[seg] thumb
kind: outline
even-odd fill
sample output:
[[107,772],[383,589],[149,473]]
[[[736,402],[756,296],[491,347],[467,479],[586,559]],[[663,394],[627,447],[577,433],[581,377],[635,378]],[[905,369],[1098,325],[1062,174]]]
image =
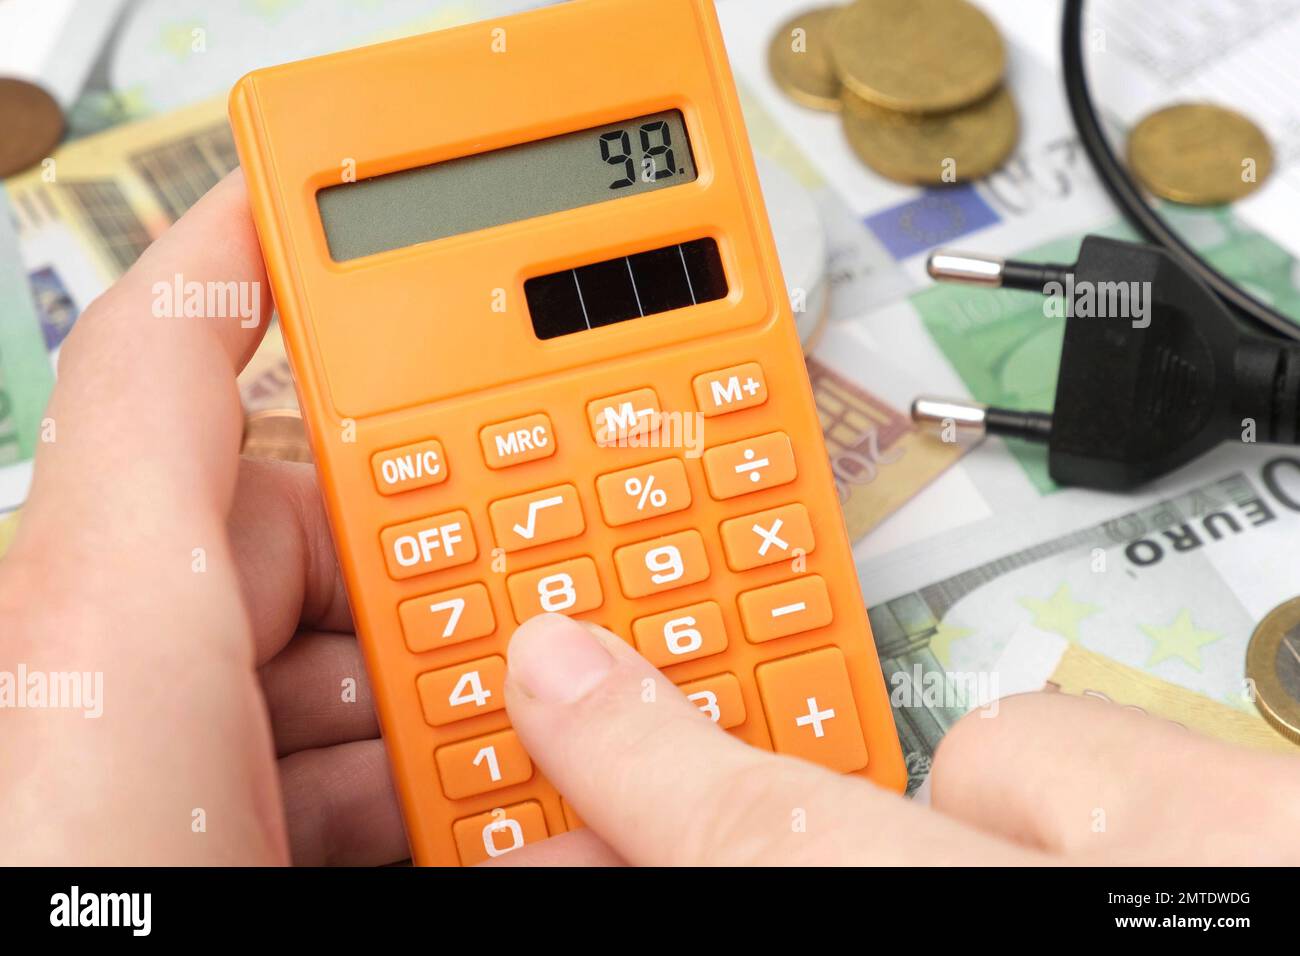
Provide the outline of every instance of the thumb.
[[556,615],[541,615],[520,626],[510,643],[505,698],[514,729],[542,771],[589,825],[629,862],[644,865],[689,865],[898,863],[959,853],[965,839],[981,840],[965,827],[926,812],[861,779],[842,777],[807,762],[754,749],[718,728],[628,644],[606,630]]

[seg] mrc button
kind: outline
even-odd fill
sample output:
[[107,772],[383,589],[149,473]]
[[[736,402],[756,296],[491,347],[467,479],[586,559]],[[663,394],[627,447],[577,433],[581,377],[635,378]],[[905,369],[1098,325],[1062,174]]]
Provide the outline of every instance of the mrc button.
[[485,462],[490,468],[499,469],[551,456],[555,453],[556,448],[553,430],[549,417],[544,414],[536,414],[484,427],[479,434]]

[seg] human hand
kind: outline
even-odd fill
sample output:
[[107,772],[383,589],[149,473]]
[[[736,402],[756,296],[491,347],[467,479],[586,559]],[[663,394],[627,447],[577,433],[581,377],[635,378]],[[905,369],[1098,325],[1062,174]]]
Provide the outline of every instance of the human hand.
[[[82,315],[60,354],[60,377],[48,410],[49,439],[38,450],[33,488],[13,547],[0,565],[0,671],[102,674],[102,715],[88,720],[80,710],[0,708],[0,861],[7,863],[387,863],[409,855],[315,480],[311,466],[240,460],[242,417],[235,377],[260,340],[270,313],[270,297],[241,174],[235,173],[216,187]],[[160,318],[153,316],[154,283],[257,282],[263,309],[254,328],[234,318]],[[340,692],[344,678],[356,679],[355,703]]]
[[496,865],[578,861],[659,865],[1058,864],[1279,865],[1300,863],[1300,759],[1235,748],[1126,708],[1062,694],[1028,694],[1001,700],[995,717],[971,714],[948,732],[935,758],[930,809],[863,781],[749,747],[717,728],[626,643],[605,630],[548,614],[522,625],[510,643],[505,694],[511,722],[537,765],[590,827],[499,857]]

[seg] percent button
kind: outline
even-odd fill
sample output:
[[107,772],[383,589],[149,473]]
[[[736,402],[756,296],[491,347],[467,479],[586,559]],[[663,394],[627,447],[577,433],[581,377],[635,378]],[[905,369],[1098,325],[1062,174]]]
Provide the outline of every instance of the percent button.
[[606,523],[616,527],[683,510],[691,505],[691,495],[683,463],[678,459],[667,459],[600,476],[597,480],[598,499]]

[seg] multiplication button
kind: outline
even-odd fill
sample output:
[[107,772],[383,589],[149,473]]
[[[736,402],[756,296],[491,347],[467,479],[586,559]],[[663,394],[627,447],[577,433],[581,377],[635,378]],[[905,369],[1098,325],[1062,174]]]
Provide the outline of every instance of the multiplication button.
[[815,544],[810,517],[805,506],[797,503],[724,521],[719,528],[728,566],[734,571],[742,571],[782,561],[812,552]]

